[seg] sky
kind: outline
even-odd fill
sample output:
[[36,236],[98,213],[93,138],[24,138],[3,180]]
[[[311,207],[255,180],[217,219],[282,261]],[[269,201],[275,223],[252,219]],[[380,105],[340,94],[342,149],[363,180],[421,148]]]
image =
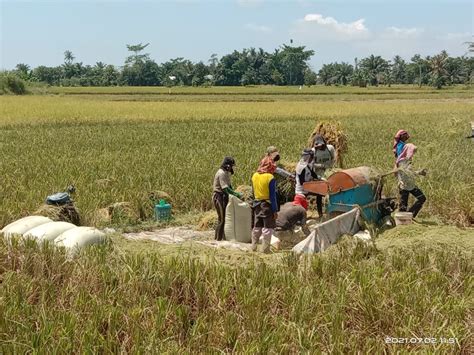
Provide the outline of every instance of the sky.
[[353,63],[355,58],[362,58],[374,53],[388,59],[397,54],[408,60],[415,54],[434,55],[445,49],[452,56],[464,55],[467,51],[466,41],[473,41],[474,1],[460,0],[389,0],[351,0],[174,0],[136,1],[114,0],[75,0],[37,1],[0,0],[0,69],[13,69],[19,62],[35,67],[40,65],[55,66],[63,63],[65,50],[72,51],[77,61],[93,65],[98,61],[119,66],[123,64],[127,54],[126,44],[149,43],[146,51],[158,64],[177,57],[206,62],[214,52],[220,57],[233,51],[253,47],[271,52],[283,44],[303,45],[316,52],[309,64],[317,71],[323,64],[338,61]]

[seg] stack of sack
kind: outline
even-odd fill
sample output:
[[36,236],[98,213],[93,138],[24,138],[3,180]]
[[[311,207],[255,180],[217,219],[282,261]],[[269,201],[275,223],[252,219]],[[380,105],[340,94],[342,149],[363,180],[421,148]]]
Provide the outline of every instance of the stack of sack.
[[105,240],[105,234],[96,228],[90,227],[78,227],[71,223],[59,221],[53,221],[49,218],[42,216],[28,216],[11,223],[3,228],[0,232],[7,238],[16,235],[35,240],[41,242],[46,240],[54,243],[58,246],[64,247],[68,250],[76,250],[89,245],[96,244],[102,244]]

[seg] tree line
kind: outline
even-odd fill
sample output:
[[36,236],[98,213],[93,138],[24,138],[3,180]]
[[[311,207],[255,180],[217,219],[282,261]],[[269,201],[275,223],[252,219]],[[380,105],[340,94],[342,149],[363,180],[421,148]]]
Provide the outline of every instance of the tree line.
[[[316,73],[310,67],[308,63],[315,53],[304,46],[283,45],[270,53],[260,49],[251,48],[240,51],[236,50],[219,58],[214,53],[206,64],[201,61],[196,63],[181,57],[158,64],[145,51],[149,44],[127,44],[129,55],[126,59],[123,66],[119,67],[99,62],[92,66],[75,61],[75,57],[71,51],[64,51],[64,64],[55,67],[41,66],[32,69],[28,65],[20,63],[12,73],[24,80],[61,86],[195,86],[286,85],[339,85],[370,86],[401,84],[429,85],[440,88],[446,85],[463,84],[471,84],[474,78],[474,58],[470,56],[450,57],[446,51],[433,56],[414,55],[408,63],[398,55],[389,60],[373,55],[359,60],[355,59],[353,64],[343,62],[326,64]],[[473,44],[469,43],[468,52],[474,51]]]

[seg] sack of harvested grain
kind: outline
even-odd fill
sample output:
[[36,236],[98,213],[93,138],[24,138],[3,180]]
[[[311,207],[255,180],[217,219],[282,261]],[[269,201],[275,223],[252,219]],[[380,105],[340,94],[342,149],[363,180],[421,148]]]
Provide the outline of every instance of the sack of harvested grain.
[[54,242],[57,246],[61,246],[67,249],[72,250],[76,250],[83,247],[94,244],[102,244],[105,240],[105,234],[97,229],[92,227],[75,227],[64,232],[57,237]]
[[251,239],[251,226],[252,220],[251,209],[248,203],[244,202],[236,197],[231,195],[229,198],[229,202],[227,206],[226,211],[224,231],[226,239],[246,243],[250,243]]
[[0,232],[6,237],[14,235],[22,235],[29,230],[35,227],[45,223],[52,222],[52,220],[46,217],[42,216],[28,216],[11,223],[3,228]]
[[343,157],[346,152],[347,154],[348,146],[348,141],[347,136],[344,132],[342,128],[342,124],[337,121],[322,121],[317,123],[315,127],[308,140],[307,146],[310,148],[313,146],[315,136],[320,135],[324,138],[327,144],[334,146],[336,153],[336,165],[343,169]]
[[31,238],[36,240],[40,242],[44,240],[53,241],[61,234],[68,230],[77,227],[72,223],[57,221],[59,222],[49,222],[35,227],[31,229],[24,233],[24,237]]

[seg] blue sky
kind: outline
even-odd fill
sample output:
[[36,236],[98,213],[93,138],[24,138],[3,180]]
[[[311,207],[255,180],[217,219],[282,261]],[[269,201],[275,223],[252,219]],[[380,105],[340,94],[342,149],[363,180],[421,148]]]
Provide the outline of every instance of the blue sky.
[[317,52],[310,63],[314,69],[319,69],[322,64],[334,61],[346,61],[352,63],[355,57],[361,58],[370,54],[381,55],[388,59],[398,53],[408,60],[413,54],[431,55],[445,49],[452,55],[462,55],[466,53],[465,41],[472,41],[474,12],[472,1],[460,0],[365,1],[319,0],[224,0],[204,1],[194,0],[142,1],[108,0],[96,1],[86,0],[26,1],[0,0],[1,42],[0,69],[12,69],[18,63],[26,63],[33,67],[40,65],[58,65],[62,63],[64,50],[71,50],[77,60],[89,65],[99,61],[122,66],[127,53],[126,44],[150,43],[147,51],[156,62],[160,63],[171,58],[183,57],[196,61],[207,61],[213,52],[220,56],[238,48],[261,47],[269,52],[292,39],[295,45],[304,45]]

